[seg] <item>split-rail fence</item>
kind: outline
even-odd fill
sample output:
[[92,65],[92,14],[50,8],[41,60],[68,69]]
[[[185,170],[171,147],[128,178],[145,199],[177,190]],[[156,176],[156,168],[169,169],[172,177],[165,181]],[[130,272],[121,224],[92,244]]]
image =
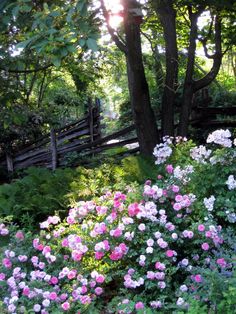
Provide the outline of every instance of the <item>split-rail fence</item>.
[[[88,113],[83,118],[76,122],[67,125],[58,129],[51,128],[50,132],[33,143],[16,150],[12,149],[10,153],[6,152],[0,156],[0,166],[7,168],[8,172],[12,172],[17,169],[27,168],[31,166],[39,166],[54,169],[65,166],[65,156],[69,153],[75,152],[84,156],[94,155],[108,149],[137,142],[137,138],[134,132],[135,128],[133,124],[130,126],[106,136],[102,137],[101,126],[100,107],[97,101],[94,106],[91,101],[89,104]],[[134,149],[130,148],[130,152],[138,151],[138,147]]]

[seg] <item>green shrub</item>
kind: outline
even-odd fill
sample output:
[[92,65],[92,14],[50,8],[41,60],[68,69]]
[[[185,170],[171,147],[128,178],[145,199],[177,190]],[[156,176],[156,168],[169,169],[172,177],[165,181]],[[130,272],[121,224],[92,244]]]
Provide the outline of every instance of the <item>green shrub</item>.
[[43,220],[48,216],[57,212],[63,219],[69,206],[79,199],[87,200],[99,195],[109,189],[113,191],[116,190],[121,190],[125,188],[128,182],[136,182],[139,184],[144,182],[145,178],[152,178],[154,175],[152,161],[135,156],[125,158],[116,164],[113,158],[111,163],[103,165],[93,169],[89,169],[82,167],[78,167],[74,169],[58,169],[53,172],[47,169],[37,168],[30,168],[25,172],[25,176],[21,179],[17,179],[10,184],[4,184],[0,186],[0,217],[12,216],[13,221],[23,226],[34,229],[38,222]]
[[9,215],[13,216],[13,221],[25,224],[32,224],[33,228],[35,222],[40,220],[49,214],[57,210],[57,211],[64,210],[68,204],[65,197],[66,194],[69,190],[69,184],[72,177],[71,170],[58,170],[55,172],[51,172],[47,169],[31,168],[26,171],[26,175],[24,178],[16,180],[10,184],[5,184],[0,186],[0,216],[7,216]]

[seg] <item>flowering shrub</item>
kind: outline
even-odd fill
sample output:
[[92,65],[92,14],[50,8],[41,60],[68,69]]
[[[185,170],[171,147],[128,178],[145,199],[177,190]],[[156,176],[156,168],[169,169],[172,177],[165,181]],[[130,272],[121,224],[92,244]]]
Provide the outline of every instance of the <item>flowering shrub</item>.
[[[0,237],[10,237],[9,246],[1,249],[0,283],[1,287],[0,294],[4,310],[8,313],[105,313],[170,313],[178,311],[187,312],[191,307],[191,299],[199,300],[208,314],[210,308],[214,310],[224,297],[223,293],[216,301],[214,293],[210,288],[210,279],[213,272],[222,285],[232,277],[232,283],[236,281],[233,276],[235,248],[232,241],[233,230],[229,236],[229,225],[233,228],[236,219],[234,165],[235,151],[227,131],[221,136],[218,131],[216,143],[224,147],[210,150],[202,147],[196,148],[192,142],[178,140],[175,145],[173,139],[155,148],[155,153],[160,169],[156,182],[146,181],[141,192],[136,188],[130,188],[125,192],[109,192],[90,201],[80,201],[70,210],[64,222],[60,222],[60,217],[52,216],[40,224],[41,232],[36,236],[20,230],[12,226],[0,225]],[[183,161],[180,166],[176,162],[176,157],[179,153]],[[215,142],[213,132],[210,142]],[[170,146],[170,149],[163,150],[163,146]]]

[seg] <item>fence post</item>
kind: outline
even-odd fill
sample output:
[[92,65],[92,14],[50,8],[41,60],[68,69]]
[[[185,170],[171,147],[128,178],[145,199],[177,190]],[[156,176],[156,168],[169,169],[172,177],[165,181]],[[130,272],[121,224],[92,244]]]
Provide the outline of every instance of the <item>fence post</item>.
[[94,112],[97,117],[96,123],[97,125],[97,132],[96,139],[100,139],[101,137],[101,114],[100,116],[101,108],[101,103],[99,98],[96,98],[95,101],[96,107],[96,111]]
[[8,173],[13,173],[14,169],[13,159],[11,154],[8,152],[6,152],[6,157],[7,167]]
[[94,140],[94,123],[93,112],[93,108],[92,99],[90,98],[88,99],[88,103],[89,119],[89,126],[90,138],[90,142],[93,142]]
[[52,128],[51,127],[50,134],[51,149],[52,159],[52,170],[55,170],[57,167],[57,150],[56,135],[55,130]]

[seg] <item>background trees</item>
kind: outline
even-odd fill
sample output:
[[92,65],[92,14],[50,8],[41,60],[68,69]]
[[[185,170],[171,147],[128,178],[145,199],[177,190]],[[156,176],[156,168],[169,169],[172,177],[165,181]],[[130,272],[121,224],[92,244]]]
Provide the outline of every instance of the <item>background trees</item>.
[[[2,18],[0,23],[1,37],[0,53],[1,107],[0,116],[2,120],[2,143],[20,139],[18,134],[24,134],[20,140],[28,141],[46,130],[48,124],[62,124],[71,119],[76,119],[85,109],[85,98],[92,95],[100,96],[104,101],[103,107],[109,112],[109,108],[122,118],[122,108],[128,112],[127,106],[121,106],[122,103],[130,104],[142,154],[150,155],[155,145],[159,140],[159,135],[188,135],[192,106],[198,91],[208,86],[215,80],[223,62],[223,69],[226,76],[226,62],[228,82],[235,80],[235,1],[193,1],[181,0],[147,1],[143,2],[127,0],[120,1],[122,6],[116,13],[110,11],[106,1],[73,0],[65,2],[58,0],[49,1],[3,0],[0,6]],[[117,15],[122,16],[121,24],[112,27],[109,18],[114,19]],[[220,91],[212,85],[213,96]],[[227,83],[231,89],[232,83]],[[109,33],[111,40],[107,39]]]

